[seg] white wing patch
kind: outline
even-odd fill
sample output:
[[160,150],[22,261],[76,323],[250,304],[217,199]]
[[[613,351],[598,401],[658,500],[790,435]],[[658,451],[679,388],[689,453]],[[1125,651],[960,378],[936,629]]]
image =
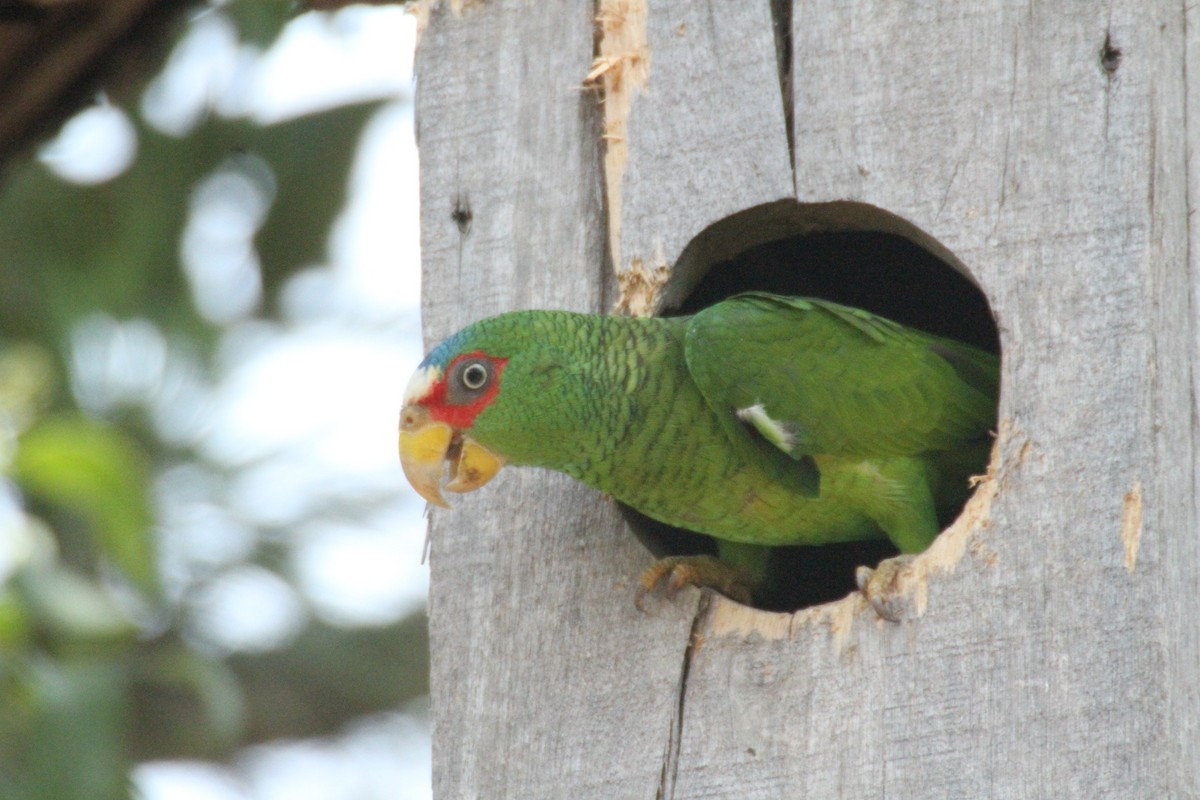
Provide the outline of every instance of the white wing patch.
[[769,442],[790,455],[794,454],[798,441],[794,426],[772,419],[767,413],[765,407],[762,403],[757,403],[748,407],[736,410],[735,413],[739,420],[750,425]]

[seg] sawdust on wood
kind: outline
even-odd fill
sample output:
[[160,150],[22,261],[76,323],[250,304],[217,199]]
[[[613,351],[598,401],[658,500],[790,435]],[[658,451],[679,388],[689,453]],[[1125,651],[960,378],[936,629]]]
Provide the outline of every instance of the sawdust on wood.
[[617,271],[619,296],[612,312],[639,317],[651,316],[657,311],[662,292],[670,276],[670,270],[664,259],[647,266],[643,259],[634,257],[630,261],[629,269]]
[[596,18],[599,31],[597,55],[584,81],[586,87],[597,89],[601,95],[603,107],[605,154],[605,176],[607,197],[610,250],[615,264],[622,265],[620,234],[621,206],[621,183],[628,156],[627,123],[634,95],[646,85],[649,76],[650,56],[646,35],[647,19],[647,0],[599,0]]
[[1131,573],[1135,570],[1143,527],[1143,510],[1142,487],[1141,481],[1135,479],[1131,488],[1123,497],[1120,533],[1120,539],[1124,548],[1124,566]]

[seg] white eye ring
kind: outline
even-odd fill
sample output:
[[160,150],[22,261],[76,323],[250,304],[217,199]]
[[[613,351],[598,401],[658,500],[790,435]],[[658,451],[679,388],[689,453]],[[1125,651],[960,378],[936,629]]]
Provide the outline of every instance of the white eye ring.
[[482,363],[473,363],[466,366],[461,373],[461,379],[464,387],[470,390],[477,390],[483,387],[487,383],[489,376],[489,371]]

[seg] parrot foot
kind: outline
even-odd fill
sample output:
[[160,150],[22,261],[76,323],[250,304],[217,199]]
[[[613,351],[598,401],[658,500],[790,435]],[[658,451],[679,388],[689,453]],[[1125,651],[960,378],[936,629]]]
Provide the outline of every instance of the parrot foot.
[[909,568],[916,556],[912,555],[900,555],[883,561],[874,569],[863,566],[858,567],[855,574],[857,586],[864,597],[882,619],[892,622],[899,622],[915,614],[913,587],[909,584],[913,574]]
[[749,605],[752,595],[749,577],[743,570],[729,565],[710,555],[694,555],[669,557],[658,560],[640,575],[640,586],[635,596],[635,606],[644,613],[646,596],[662,592],[669,600],[681,589],[689,585],[701,588],[711,588],[737,602]]

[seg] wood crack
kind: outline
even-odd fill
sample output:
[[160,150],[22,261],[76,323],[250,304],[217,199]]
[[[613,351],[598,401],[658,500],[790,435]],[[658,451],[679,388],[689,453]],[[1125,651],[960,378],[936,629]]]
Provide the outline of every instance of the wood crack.
[[793,85],[792,66],[793,62],[792,7],[792,0],[771,0],[770,9],[773,23],[781,98],[784,115],[789,158],[788,162],[795,177]]
[[595,18],[598,29],[593,47],[596,54],[591,69],[583,81],[584,87],[596,87],[601,93],[603,113],[604,171],[605,191],[609,228],[609,250],[619,273],[622,268],[622,251],[620,238],[621,208],[621,183],[628,157],[627,124],[634,96],[646,85],[649,74],[650,53],[647,41],[647,8],[645,0],[598,0]]
[[1099,53],[1099,63],[1105,74],[1106,82],[1104,101],[1104,139],[1106,143],[1109,138],[1110,116],[1110,107],[1112,96],[1114,77],[1121,60],[1121,51],[1114,45],[1111,34],[1112,24],[1112,11],[1110,7],[1108,22],[1106,26],[1105,38]]
[[671,800],[674,796],[678,770],[689,676],[693,659],[702,641],[702,626],[707,617],[712,601],[712,591],[705,590],[701,592],[683,655],[680,674],[676,707],[670,723],[658,788],[655,795],[656,800]]

